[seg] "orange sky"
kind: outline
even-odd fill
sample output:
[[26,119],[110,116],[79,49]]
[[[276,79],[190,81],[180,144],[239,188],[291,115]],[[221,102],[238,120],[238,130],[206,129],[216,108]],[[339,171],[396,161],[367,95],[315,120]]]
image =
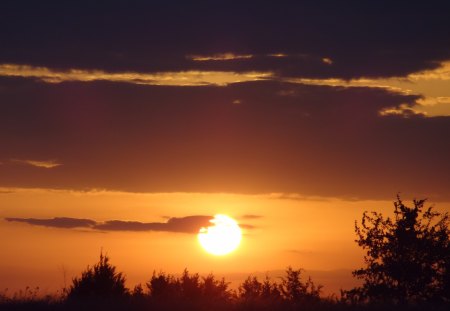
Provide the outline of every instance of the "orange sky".
[[[4,238],[0,240],[0,249],[4,250],[0,260],[0,288],[22,289],[26,286],[39,286],[44,291],[55,291],[63,285],[65,272],[67,285],[73,276],[77,275],[89,264],[95,263],[101,249],[108,253],[120,270],[126,273],[129,285],[147,281],[155,269],[177,274],[187,267],[190,271],[205,274],[211,272],[228,277],[232,282],[244,276],[236,277],[235,273],[251,274],[283,269],[290,265],[312,271],[334,271],[327,276],[331,281],[319,275],[319,279],[330,283],[331,288],[325,288],[326,293],[348,284],[350,277],[349,270],[359,267],[362,262],[362,252],[355,244],[354,221],[360,219],[364,210],[378,210],[388,215],[392,209],[392,201],[351,201],[321,198],[303,198],[297,195],[268,194],[262,195],[179,193],[143,194],[103,191],[93,191],[83,192],[58,190],[5,188],[1,190],[0,233]],[[198,244],[195,234],[167,232],[113,232],[92,230],[88,228],[69,229],[38,226],[3,220],[9,217],[46,219],[56,217],[85,218],[100,222],[114,219],[144,222],[164,222],[166,217],[183,217],[189,215],[212,215],[217,213],[225,213],[237,219],[239,223],[247,225],[241,245],[234,253],[221,257],[208,254]],[[438,202],[437,207],[441,210],[450,210],[450,203]],[[347,278],[335,276],[339,269],[347,269]]]

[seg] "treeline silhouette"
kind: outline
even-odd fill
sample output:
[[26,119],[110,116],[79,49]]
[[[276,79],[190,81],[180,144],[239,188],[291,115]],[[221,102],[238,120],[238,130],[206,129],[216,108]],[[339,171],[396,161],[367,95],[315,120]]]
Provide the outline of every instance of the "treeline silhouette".
[[285,272],[285,276],[278,282],[272,280],[267,276],[263,281],[254,276],[250,276],[235,290],[230,289],[229,284],[224,278],[218,279],[212,274],[201,276],[197,273],[190,273],[186,268],[179,277],[164,272],[154,273],[146,284],[137,284],[133,289],[127,288],[125,284],[126,280],[122,272],[117,272],[116,267],[111,264],[108,256],[101,253],[99,261],[93,266],[82,272],[81,276],[73,279],[70,287],[63,290],[59,297],[38,297],[36,289],[32,290],[27,288],[25,292],[10,298],[0,295],[0,307],[9,310],[97,310],[98,308],[108,310],[278,310],[290,309],[295,306],[309,306],[318,305],[324,302],[320,297],[321,286],[316,286],[309,277],[306,281],[302,281],[302,270],[288,267]]
[[115,266],[111,264],[108,256],[101,253],[98,262],[73,279],[70,287],[63,289],[60,295],[39,297],[36,289],[27,289],[11,297],[0,293],[0,310],[137,310],[174,311],[183,310],[216,311],[318,310],[450,310],[450,265],[449,214],[434,211],[433,207],[424,208],[425,200],[413,200],[414,207],[407,207],[398,196],[394,204],[394,218],[385,217],[375,212],[363,214],[361,224],[355,223],[356,241],[366,252],[364,259],[366,267],[353,271],[354,276],[364,281],[362,286],[347,290],[341,290],[340,296],[321,297],[322,285],[316,285],[310,277],[305,280],[302,269],[287,268],[283,277],[276,281],[267,276],[262,280],[254,276],[249,276],[233,291],[224,278],[218,279],[212,274],[201,276],[197,273],[190,273],[186,268],[180,276],[155,271],[146,284],[140,284],[131,289],[126,287],[126,280],[122,272],[118,272]]

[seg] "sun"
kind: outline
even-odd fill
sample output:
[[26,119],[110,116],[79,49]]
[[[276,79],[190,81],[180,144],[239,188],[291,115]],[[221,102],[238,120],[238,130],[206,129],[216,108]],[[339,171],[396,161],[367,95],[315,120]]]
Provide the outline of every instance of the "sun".
[[215,255],[225,255],[233,251],[239,246],[242,236],[241,229],[235,220],[228,216],[221,214],[217,214],[210,221],[213,225],[206,227],[202,227],[199,231],[198,236],[198,240],[201,246],[209,253]]

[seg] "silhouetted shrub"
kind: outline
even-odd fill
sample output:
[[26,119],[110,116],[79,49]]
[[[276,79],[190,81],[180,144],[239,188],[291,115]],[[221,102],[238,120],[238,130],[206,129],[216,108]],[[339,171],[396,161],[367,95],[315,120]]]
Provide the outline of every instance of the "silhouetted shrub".
[[74,278],[68,292],[68,300],[80,300],[92,299],[96,300],[101,299],[118,299],[126,297],[128,294],[128,290],[125,286],[125,278],[121,272],[116,272],[116,267],[110,264],[108,256],[100,254],[99,262],[92,267],[88,267],[82,274],[80,278]]
[[301,281],[301,277],[302,269],[295,270],[291,268],[293,267],[288,267],[286,271],[286,277],[282,279],[280,287],[283,297],[288,301],[293,303],[302,304],[308,304],[316,302],[320,300],[321,285],[316,286],[310,278],[310,276],[306,282]]

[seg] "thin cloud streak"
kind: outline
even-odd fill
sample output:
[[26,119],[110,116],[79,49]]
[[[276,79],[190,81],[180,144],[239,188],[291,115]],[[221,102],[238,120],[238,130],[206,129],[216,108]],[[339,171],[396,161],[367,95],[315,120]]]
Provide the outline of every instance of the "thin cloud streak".
[[242,215],[241,218],[244,219],[248,219],[250,220],[263,218],[265,216],[260,215],[250,214],[245,214],[247,215]]
[[249,54],[241,55],[230,53],[221,53],[223,54],[205,55],[190,55],[186,57],[194,61],[227,61],[232,60],[249,59],[255,56]]
[[57,217],[50,219],[23,218],[16,218],[10,217],[5,219],[6,221],[11,222],[19,222],[26,223],[31,225],[48,227],[61,228],[71,229],[76,228],[90,228],[96,224],[96,222],[92,220],[88,219],[83,219],[63,217]]
[[0,76],[30,78],[34,78],[47,83],[60,83],[70,81],[90,82],[95,81],[105,81],[127,83],[142,85],[193,86],[204,86],[208,85],[225,86],[231,83],[254,81],[263,80],[272,77],[272,73],[252,71],[248,72],[212,71],[189,71],[148,73],[128,72],[113,73],[100,70],[89,70],[71,69],[66,71],[56,70],[45,67],[39,67],[27,65],[7,64],[0,64]]
[[28,165],[40,168],[44,168],[49,169],[57,167],[63,165],[54,160],[43,161],[35,160],[29,160],[15,159],[11,159],[11,162],[21,164]]

